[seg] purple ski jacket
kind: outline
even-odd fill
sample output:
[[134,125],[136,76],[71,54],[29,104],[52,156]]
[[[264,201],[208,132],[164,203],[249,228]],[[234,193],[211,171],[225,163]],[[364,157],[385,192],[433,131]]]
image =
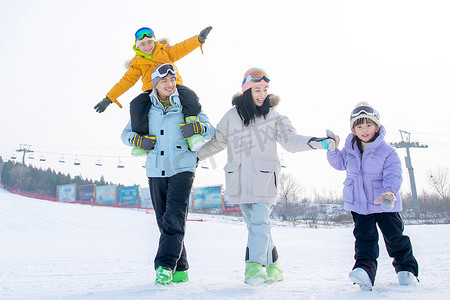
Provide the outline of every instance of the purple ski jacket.
[[[356,144],[351,145],[351,141],[355,135],[352,132],[347,138],[343,150],[327,151],[327,158],[331,166],[338,170],[346,170],[347,176],[344,182],[343,197],[345,209],[351,211],[364,215],[375,213],[390,212],[398,212],[402,210],[402,201],[399,192],[402,181],[402,169],[400,160],[394,148],[387,144],[384,139],[385,133],[385,128],[381,125],[379,136],[364,151],[362,156]],[[394,192],[397,199],[392,210],[388,211],[382,209],[379,204],[374,204],[375,200],[380,197],[382,193],[388,191]]]

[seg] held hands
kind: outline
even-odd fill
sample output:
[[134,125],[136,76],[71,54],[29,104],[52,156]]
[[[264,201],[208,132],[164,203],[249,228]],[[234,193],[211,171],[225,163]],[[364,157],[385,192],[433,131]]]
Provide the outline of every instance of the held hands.
[[156,142],[156,136],[150,135],[143,135],[135,134],[131,141],[134,146],[141,148],[148,151],[154,149],[154,146]]
[[374,202],[374,204],[380,204],[381,202],[381,208],[384,210],[392,210],[394,206],[395,201],[397,200],[394,193],[390,191],[389,191],[382,193],[380,198],[376,199]]
[[106,109],[112,102],[108,97],[105,97],[105,98],[95,105],[94,108],[97,111],[95,112],[101,113],[105,111]]
[[197,117],[194,118],[196,118],[195,121],[187,123],[182,123],[180,124],[180,128],[184,138],[187,139],[194,135],[195,134],[201,134],[204,132],[204,128],[201,122],[199,122]]
[[308,142],[308,144],[311,148],[316,149],[324,149],[330,151],[335,151],[337,146],[336,142],[335,137],[337,137],[339,143],[339,137],[335,136],[333,132],[331,130],[327,130],[327,137],[325,138],[320,138],[312,137]]
[[209,33],[212,29],[212,28],[213,27],[209,26],[207,27],[201,31],[198,37],[199,42],[202,44],[204,43]]

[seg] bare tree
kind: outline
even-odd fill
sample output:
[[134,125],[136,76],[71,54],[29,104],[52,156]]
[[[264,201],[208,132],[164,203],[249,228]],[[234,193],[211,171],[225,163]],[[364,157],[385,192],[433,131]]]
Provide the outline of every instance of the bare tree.
[[274,213],[283,220],[287,220],[292,221],[294,225],[300,217],[304,211],[302,206],[298,202],[299,197],[301,190],[300,185],[292,174],[286,174],[282,173],[284,174],[280,174],[278,182],[278,204],[274,208]]
[[449,169],[445,168],[442,169],[438,167],[436,171],[435,172],[431,171],[428,172],[428,181],[429,183],[437,193],[441,196],[444,201],[447,201],[449,198],[450,185],[448,179],[448,170]]
[[279,177],[278,184],[278,201],[284,204],[286,204],[299,201],[298,200],[298,198],[301,192],[301,188],[300,185],[292,174],[286,174],[282,173]]

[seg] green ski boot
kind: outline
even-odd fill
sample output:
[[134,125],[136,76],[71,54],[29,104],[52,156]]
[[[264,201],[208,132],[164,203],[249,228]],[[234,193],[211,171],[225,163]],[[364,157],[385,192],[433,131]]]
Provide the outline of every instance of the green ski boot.
[[248,261],[246,264],[245,278],[244,282],[247,284],[251,284],[252,285],[262,283],[266,280],[267,275],[262,264]]
[[185,271],[177,271],[174,273],[172,282],[174,283],[178,283],[185,282],[189,281],[188,275],[188,271],[187,270]]
[[173,281],[173,274],[171,270],[170,270],[160,266],[156,268],[156,274],[155,285],[161,285],[163,286],[169,284]]
[[274,282],[283,280],[283,274],[279,261],[277,260],[276,262],[266,268],[267,273],[267,277],[265,281],[265,283],[272,283]]
[[134,156],[138,156],[147,155],[148,153],[148,151],[138,147],[133,147],[131,151],[131,155]]

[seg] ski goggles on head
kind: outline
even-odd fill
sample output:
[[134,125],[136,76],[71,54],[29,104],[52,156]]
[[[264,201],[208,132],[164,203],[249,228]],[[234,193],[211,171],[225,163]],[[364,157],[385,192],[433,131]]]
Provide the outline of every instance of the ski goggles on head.
[[154,36],[154,33],[152,29],[145,27],[144,27],[135,32],[135,36],[136,40],[138,40],[142,39],[146,36],[150,37],[150,38]]
[[176,69],[172,64],[165,64],[161,66],[155,70],[157,72],[154,72],[153,77],[159,77],[163,78],[170,74],[175,75],[176,75],[177,70]]
[[268,75],[264,70],[260,69],[256,69],[252,72],[243,80],[242,85],[250,81],[255,82],[259,82],[262,80],[266,81],[267,83],[270,82],[270,79]]
[[374,116],[378,118],[379,118],[379,115],[377,111],[371,107],[370,106],[362,105],[363,106],[359,106],[352,111],[350,119],[358,116],[361,114],[365,114],[369,116]]

